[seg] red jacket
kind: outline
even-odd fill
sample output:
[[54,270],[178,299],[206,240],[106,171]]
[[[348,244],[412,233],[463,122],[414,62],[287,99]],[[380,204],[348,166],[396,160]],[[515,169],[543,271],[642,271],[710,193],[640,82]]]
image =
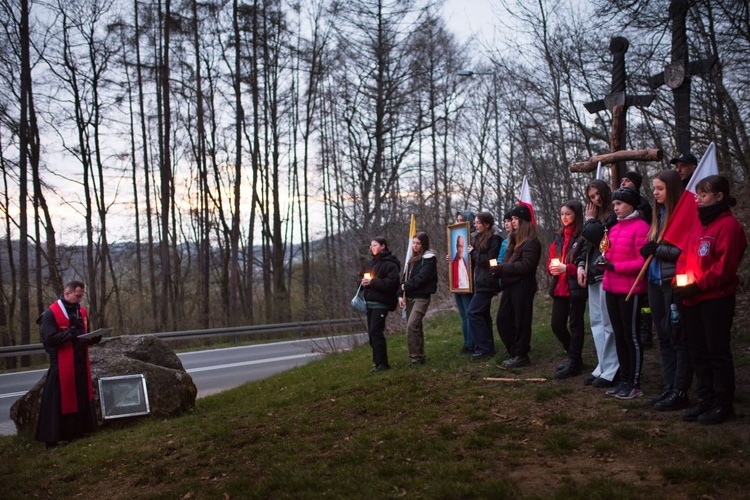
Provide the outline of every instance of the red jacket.
[[747,247],[747,238],[742,227],[729,210],[722,213],[706,226],[698,224],[694,227],[689,237],[687,246],[681,254],[677,264],[676,274],[687,274],[689,283],[697,283],[701,293],[697,295],[683,300],[684,304],[691,306],[706,300],[734,295],[739,284],[737,272],[741,260]]
[[[645,261],[638,250],[646,243],[649,229],[648,224],[639,217],[621,220],[609,230],[609,238],[612,246],[606,253],[606,259],[614,265],[614,270],[606,270],[603,279],[603,289],[611,293],[627,295],[629,292]],[[634,294],[644,294],[647,289],[647,281],[642,279],[638,283],[634,290]]]

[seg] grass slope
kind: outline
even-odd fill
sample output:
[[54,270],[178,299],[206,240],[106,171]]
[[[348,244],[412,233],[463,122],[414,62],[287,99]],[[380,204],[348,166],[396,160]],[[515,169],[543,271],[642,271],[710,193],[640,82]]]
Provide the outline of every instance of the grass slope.
[[[0,437],[0,497],[5,498],[302,498],[655,498],[745,497],[750,489],[746,452],[750,440],[747,423],[748,339],[741,334],[735,344],[738,379],[738,420],[713,428],[681,422],[677,414],[652,411],[644,402],[659,389],[658,348],[648,350],[644,378],[645,399],[621,403],[581,383],[581,377],[563,381],[529,382],[493,382],[484,377],[549,377],[564,356],[548,327],[549,301],[539,298],[532,347],[533,366],[512,373],[500,369],[494,361],[472,363],[456,355],[461,345],[460,324],[454,312],[435,315],[426,325],[427,365],[409,369],[403,333],[388,337],[392,371],[369,375],[371,352],[366,346],[198,401],[193,413],[170,421],[148,420],[130,429],[104,429],[95,435],[49,451],[24,436]],[[586,338],[585,359],[590,369],[594,366],[593,342]]]

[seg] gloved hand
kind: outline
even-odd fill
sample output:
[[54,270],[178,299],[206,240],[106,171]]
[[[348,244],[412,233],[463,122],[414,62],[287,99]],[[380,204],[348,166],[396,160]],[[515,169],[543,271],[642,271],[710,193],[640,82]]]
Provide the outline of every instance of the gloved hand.
[[604,259],[598,260],[596,264],[599,269],[604,270],[614,271],[615,268],[613,264],[607,260],[603,258]]
[[701,289],[698,287],[697,283],[692,283],[685,286],[677,287],[679,286],[673,286],[673,293],[676,298],[681,299],[687,299],[695,296],[701,293]]
[[654,255],[659,247],[659,243],[649,241],[640,248],[640,253],[646,260],[650,255]]

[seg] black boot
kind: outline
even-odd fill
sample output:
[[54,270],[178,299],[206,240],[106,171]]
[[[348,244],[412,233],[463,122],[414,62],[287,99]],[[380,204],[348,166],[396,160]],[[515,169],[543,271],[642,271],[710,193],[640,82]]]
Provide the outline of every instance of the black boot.
[[660,393],[656,396],[648,401],[649,406],[653,406],[657,403],[660,402],[669,397],[674,393],[672,385],[665,385]]
[[687,408],[689,405],[689,399],[687,393],[684,391],[673,391],[669,396],[657,402],[653,406],[654,409],[660,411],[673,411]]
[[567,364],[561,369],[554,374],[554,378],[559,380],[573,377],[581,375],[581,362],[571,359],[569,359]]
[[690,422],[696,422],[701,415],[711,409],[713,405],[710,401],[699,399],[697,403],[682,412],[681,416],[683,421]]

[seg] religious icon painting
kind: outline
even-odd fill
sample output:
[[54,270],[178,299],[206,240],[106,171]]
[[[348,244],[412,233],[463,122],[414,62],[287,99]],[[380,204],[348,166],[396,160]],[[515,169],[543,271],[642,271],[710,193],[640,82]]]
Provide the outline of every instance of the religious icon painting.
[[471,260],[469,257],[470,234],[470,222],[460,222],[447,227],[448,255],[450,256],[449,279],[450,291],[453,293],[473,293],[473,276],[471,264]]

